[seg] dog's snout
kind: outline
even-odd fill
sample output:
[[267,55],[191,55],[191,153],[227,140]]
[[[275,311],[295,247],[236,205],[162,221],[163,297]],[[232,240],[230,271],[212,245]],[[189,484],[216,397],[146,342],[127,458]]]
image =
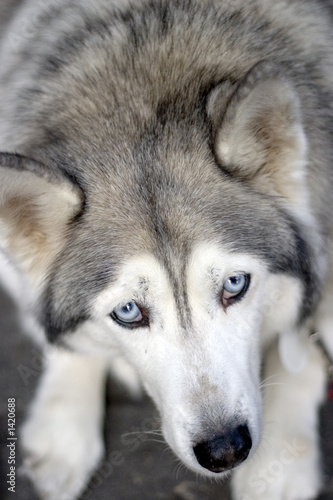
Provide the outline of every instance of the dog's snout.
[[233,468],[246,459],[252,446],[252,440],[247,425],[242,425],[223,434],[216,436],[213,439],[198,443],[193,449],[199,464],[210,471],[217,473],[226,471]]

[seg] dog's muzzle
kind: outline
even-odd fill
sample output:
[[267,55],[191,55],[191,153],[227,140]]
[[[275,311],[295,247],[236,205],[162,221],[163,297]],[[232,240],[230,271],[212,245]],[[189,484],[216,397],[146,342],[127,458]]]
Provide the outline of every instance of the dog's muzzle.
[[200,443],[193,447],[194,452],[198,462],[203,467],[214,473],[218,473],[227,471],[235,467],[242,462],[248,457],[252,445],[252,441],[249,430],[247,425],[241,425],[236,428],[230,430],[224,434],[218,435],[211,439]]

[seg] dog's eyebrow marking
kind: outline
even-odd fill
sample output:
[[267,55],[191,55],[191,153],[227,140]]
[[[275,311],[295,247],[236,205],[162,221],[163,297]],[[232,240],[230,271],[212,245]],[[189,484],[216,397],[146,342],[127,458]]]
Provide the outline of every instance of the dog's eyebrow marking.
[[170,281],[171,287],[175,302],[177,314],[181,328],[184,332],[188,332],[191,328],[192,323],[191,310],[189,304],[187,286],[187,281],[186,277],[187,273],[187,262],[188,260],[186,255],[177,258],[169,256],[164,259],[164,266]]
[[149,284],[150,284],[149,278],[145,277],[139,277],[138,284],[140,291],[148,292],[149,288]]
[[184,332],[188,332],[191,327],[192,323],[191,312],[188,299],[188,295],[185,283],[185,279],[184,277],[180,283],[179,280],[177,286],[175,281],[174,291],[174,295],[179,318],[180,324]]
[[220,284],[221,274],[221,269],[216,267],[213,267],[209,269],[209,275],[211,280],[215,285],[219,285]]

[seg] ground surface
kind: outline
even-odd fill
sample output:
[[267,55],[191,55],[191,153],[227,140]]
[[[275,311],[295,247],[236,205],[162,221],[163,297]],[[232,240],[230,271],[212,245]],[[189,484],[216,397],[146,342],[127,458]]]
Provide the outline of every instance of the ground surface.
[[[149,438],[144,431],[157,430],[159,417],[148,399],[138,402],[133,401],[120,390],[110,383],[107,389],[107,404],[105,434],[107,446],[106,459],[92,480],[81,500],[230,500],[227,486],[197,479],[195,475],[185,470],[163,442],[156,442],[154,436]],[[38,500],[30,483],[18,473],[16,480],[16,493],[8,492],[7,477],[8,471],[7,424],[7,398],[16,398],[17,426],[21,424],[34,391],[40,372],[40,366],[38,354],[31,342],[21,334],[12,302],[0,290],[0,462],[0,500]],[[333,401],[329,401],[322,410],[322,418],[323,454],[326,468],[327,486],[320,500],[333,500]],[[19,441],[16,450],[16,461],[20,464]]]

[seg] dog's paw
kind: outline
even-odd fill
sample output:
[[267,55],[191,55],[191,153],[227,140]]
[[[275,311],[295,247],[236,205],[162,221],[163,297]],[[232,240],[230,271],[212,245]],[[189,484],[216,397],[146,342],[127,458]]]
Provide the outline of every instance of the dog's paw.
[[312,500],[317,497],[321,486],[321,477],[319,466],[318,454],[316,451],[316,447],[307,440],[299,438],[299,439],[281,441],[280,445],[275,448],[277,454],[267,453],[258,460],[254,457],[248,464],[244,463],[244,465],[234,472],[232,483],[233,496],[234,500]]
[[104,449],[101,435],[96,431],[96,426],[88,420],[86,415],[74,415],[65,408],[50,405],[48,409],[43,408],[42,414],[33,413],[22,428],[21,433],[21,443],[24,457],[23,468],[23,473],[28,476],[33,483],[38,493],[43,500],[75,500],[86,487],[92,473],[98,465],[103,455]]

